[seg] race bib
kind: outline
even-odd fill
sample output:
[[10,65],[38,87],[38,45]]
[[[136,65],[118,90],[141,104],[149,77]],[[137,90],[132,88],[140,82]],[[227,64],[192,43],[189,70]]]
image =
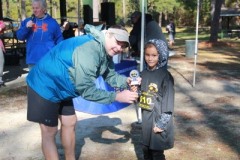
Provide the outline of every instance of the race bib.
[[140,98],[139,103],[139,107],[146,110],[151,111],[153,110],[154,104],[154,94],[153,94],[149,92],[142,92]]

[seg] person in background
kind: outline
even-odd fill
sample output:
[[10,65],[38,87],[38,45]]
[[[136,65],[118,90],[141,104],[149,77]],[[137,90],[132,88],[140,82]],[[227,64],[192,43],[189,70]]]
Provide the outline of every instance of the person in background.
[[150,39],[145,45],[144,52],[145,50],[144,56],[146,67],[141,73],[141,77],[142,79],[140,89],[141,87],[141,93],[138,104],[142,109],[142,140],[144,160],[165,160],[164,150],[168,149],[173,148],[174,142],[173,120],[174,106],[174,80],[171,74],[167,69],[163,68],[167,62],[168,48],[167,43],[159,39]]
[[[58,129],[58,119],[60,120],[61,126],[60,132],[61,140],[65,153],[65,158],[69,160],[75,160],[75,127],[77,120],[73,104],[72,99],[79,96],[87,100],[102,103],[109,104],[115,101],[127,103],[134,103],[138,97],[138,93],[127,90],[132,79],[119,74],[115,71],[112,57],[118,54],[122,54],[124,49],[129,46],[128,33],[122,26],[114,26],[106,30],[99,31],[96,27],[89,25],[85,25],[85,29],[86,35],[70,38],[61,42],[53,48],[32,68],[27,77],[28,92],[27,97],[28,97],[27,120],[34,122],[39,123],[42,137],[42,148],[44,155],[47,160],[52,160],[59,159],[55,139]],[[126,89],[120,92],[111,92],[96,88],[95,81],[100,75],[111,87],[124,89]],[[140,84],[141,79],[137,78]]]
[[74,34],[76,35],[74,36],[80,36],[85,34],[84,31],[84,24],[83,23],[79,23],[78,29],[77,27]]
[[26,62],[28,65],[29,69],[31,69],[47,52],[57,44],[63,40],[63,37],[61,31],[60,26],[55,19],[54,19],[48,14],[47,13],[47,5],[45,0],[32,0],[32,5],[33,15],[30,17],[21,22],[21,27],[17,30],[16,35],[19,40],[26,40]]
[[169,37],[169,46],[172,47],[173,47],[175,39],[176,30],[175,29],[175,24],[173,20],[171,19],[170,18],[170,22],[167,26],[166,29],[168,33]]
[[[4,54],[5,50],[4,45],[1,39],[0,40],[0,88],[3,84],[4,86],[4,82],[2,78],[3,74],[4,66]],[[0,34],[2,35],[4,32],[5,27],[6,27],[4,22],[2,21],[4,20],[0,20]]]
[[[133,27],[130,33],[129,41],[130,41],[131,48],[136,56],[140,56],[140,51],[141,33],[141,13],[142,12],[136,11],[131,15],[131,22],[132,20]],[[161,28],[158,23],[154,20],[150,14],[145,14],[145,30],[144,43],[151,39],[160,39],[166,42],[168,42],[167,41],[164,34],[163,33]]]
[[141,36],[141,12],[135,11],[136,12],[132,13],[131,17],[131,21],[133,25],[132,30],[131,29],[129,38],[130,46],[133,52],[135,52],[134,55],[138,55],[140,54],[139,51],[138,41],[140,40]]
[[64,22],[62,26],[62,34],[64,39],[67,39],[75,36],[75,34],[73,28],[70,24],[69,21],[64,21]]

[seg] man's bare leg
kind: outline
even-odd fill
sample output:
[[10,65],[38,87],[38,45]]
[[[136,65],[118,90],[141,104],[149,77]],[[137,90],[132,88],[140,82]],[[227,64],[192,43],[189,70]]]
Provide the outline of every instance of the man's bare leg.
[[55,138],[55,137],[57,133],[57,126],[55,127],[50,127],[43,124],[40,124],[41,133],[42,137],[42,150],[46,160],[57,160],[59,159],[56,145]]
[[76,115],[65,115],[67,116],[62,115],[58,118],[60,118],[61,124],[61,141],[64,149],[65,155],[65,160],[75,160],[75,127],[77,120],[77,119]]

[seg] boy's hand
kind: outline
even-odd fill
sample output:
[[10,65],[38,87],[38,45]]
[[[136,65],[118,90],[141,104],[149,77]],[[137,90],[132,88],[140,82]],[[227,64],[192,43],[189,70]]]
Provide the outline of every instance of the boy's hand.
[[134,92],[138,92],[138,86],[134,85],[133,85],[131,86],[130,87],[130,91]]
[[[128,77],[127,80],[128,85],[131,87],[131,83],[132,79],[131,77]],[[142,78],[140,77],[137,78],[138,84],[139,86],[141,83]]]
[[154,127],[153,130],[154,133],[160,133],[164,131],[165,130],[160,129],[162,128]]

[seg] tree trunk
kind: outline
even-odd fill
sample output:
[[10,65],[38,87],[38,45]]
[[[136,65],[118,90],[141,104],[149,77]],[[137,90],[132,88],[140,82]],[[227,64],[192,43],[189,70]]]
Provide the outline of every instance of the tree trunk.
[[25,9],[26,4],[25,0],[21,0],[21,13],[22,17],[21,17],[23,21],[26,17],[26,7]]
[[53,16],[52,9],[52,4],[53,4],[52,0],[49,0],[49,6],[48,4],[49,8],[49,13],[52,17]]
[[161,11],[159,14],[158,20],[159,18],[159,26],[162,27],[162,17],[163,13]]
[[66,4],[66,0],[59,0],[60,2],[60,12],[61,24],[63,24],[63,23],[67,17]]
[[0,20],[4,19],[3,18],[2,3],[2,0],[0,0]]
[[213,42],[217,42],[218,40],[219,23],[219,22],[221,10],[221,7],[224,1],[225,0],[211,0],[211,17],[212,15],[211,23],[210,36],[210,40],[208,41]]
[[6,16],[10,18],[10,11],[9,0],[6,0]]
[[20,4],[21,4],[20,0],[17,0],[17,9],[18,13],[17,11],[18,15],[18,21],[21,22],[21,9]]
[[58,4],[56,1],[53,1],[53,5],[54,17],[59,17],[59,15],[57,15],[57,10],[59,9]]

